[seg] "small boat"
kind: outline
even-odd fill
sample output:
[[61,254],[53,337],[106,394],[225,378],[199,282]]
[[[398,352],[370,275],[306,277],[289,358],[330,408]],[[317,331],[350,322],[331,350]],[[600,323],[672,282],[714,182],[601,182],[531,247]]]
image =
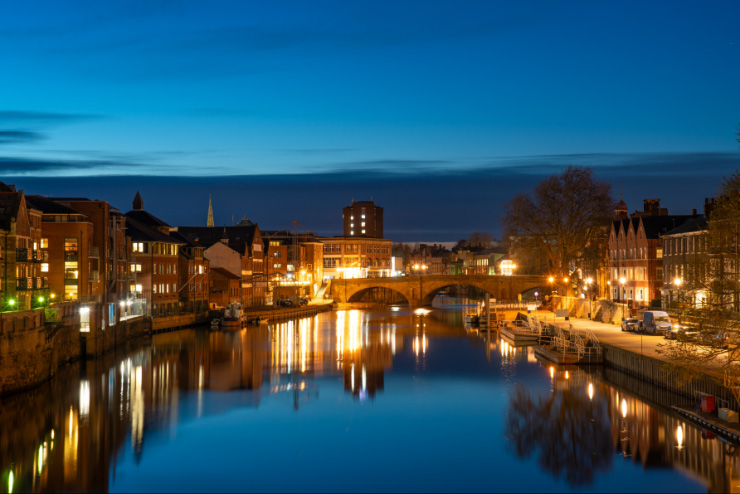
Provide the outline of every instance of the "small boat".
[[471,314],[465,316],[465,322],[471,324],[478,324],[479,322],[479,317],[480,316]]
[[219,329],[221,320],[219,318],[215,318],[211,320],[211,328],[212,330],[216,330]]
[[261,324],[267,324],[268,320],[268,316],[257,316],[255,317],[249,321],[252,324],[258,325]]
[[222,329],[241,329],[243,325],[243,315],[242,308],[241,304],[237,303],[232,303],[224,310],[224,316],[221,320],[220,327]]

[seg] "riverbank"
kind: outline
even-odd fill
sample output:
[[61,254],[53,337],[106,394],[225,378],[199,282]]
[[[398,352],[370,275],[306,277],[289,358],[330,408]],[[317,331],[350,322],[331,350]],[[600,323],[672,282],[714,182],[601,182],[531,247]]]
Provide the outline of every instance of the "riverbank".
[[[192,314],[154,318],[143,316],[123,318],[105,329],[94,327],[87,331],[81,331],[78,304],[57,304],[55,308],[57,320],[49,321],[43,308],[29,311],[0,314],[0,397],[37,387],[57,374],[63,366],[81,359],[98,359],[135,338],[208,324],[210,318],[204,315],[197,317]],[[248,318],[267,317],[270,323],[304,317],[309,317],[332,310],[332,303],[318,303],[305,306],[285,308],[259,309],[246,312]]]

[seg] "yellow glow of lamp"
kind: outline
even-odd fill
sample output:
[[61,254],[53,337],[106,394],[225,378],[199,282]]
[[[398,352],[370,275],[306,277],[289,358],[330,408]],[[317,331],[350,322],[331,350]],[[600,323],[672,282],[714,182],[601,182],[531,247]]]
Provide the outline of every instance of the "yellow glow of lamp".
[[555,282],[554,281],[554,278],[553,277],[549,277],[548,281],[551,283]]
[[568,278],[566,277],[564,277],[564,282],[568,283],[566,282],[568,282]]
[[674,284],[678,286],[680,286],[682,283],[682,279],[678,278],[674,279]]
[[44,301],[44,297],[42,296],[41,295],[38,299],[39,304],[40,303],[43,303]]
[[8,302],[8,303],[10,306],[14,306],[15,305],[15,301],[14,299],[10,299]]

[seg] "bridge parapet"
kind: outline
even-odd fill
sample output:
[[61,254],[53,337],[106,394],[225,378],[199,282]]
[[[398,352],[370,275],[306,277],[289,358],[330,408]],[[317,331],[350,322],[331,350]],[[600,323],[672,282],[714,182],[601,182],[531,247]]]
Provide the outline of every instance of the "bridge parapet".
[[359,302],[363,295],[374,288],[383,288],[395,291],[403,295],[411,307],[431,305],[432,301],[438,292],[447,287],[454,286],[474,286],[488,293],[493,297],[499,300],[508,300],[516,298],[518,294],[534,288],[546,287],[548,283],[547,277],[541,276],[515,275],[508,276],[498,275],[472,275],[468,276],[458,275],[434,275],[430,276],[414,276],[379,278],[365,278],[333,280],[332,291],[334,298],[340,302]]

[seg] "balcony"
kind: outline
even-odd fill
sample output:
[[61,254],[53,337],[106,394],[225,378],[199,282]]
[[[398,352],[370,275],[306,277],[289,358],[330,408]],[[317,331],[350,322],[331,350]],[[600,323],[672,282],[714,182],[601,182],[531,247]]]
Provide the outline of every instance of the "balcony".
[[49,251],[33,251],[32,254],[32,260],[35,262],[48,262],[49,257],[48,252]]
[[89,249],[88,257],[91,258],[99,258],[99,248],[95,246]]
[[19,262],[27,262],[31,259],[30,258],[28,249],[24,248],[17,248],[16,251],[16,261]]
[[17,278],[16,281],[16,290],[20,291],[24,291],[32,289],[33,283],[31,278]]
[[67,262],[77,262],[78,260],[78,256],[76,252],[72,253],[65,253],[64,257],[64,261]]
[[99,282],[100,280],[100,274],[98,270],[93,270],[89,272],[89,281],[92,282]]

